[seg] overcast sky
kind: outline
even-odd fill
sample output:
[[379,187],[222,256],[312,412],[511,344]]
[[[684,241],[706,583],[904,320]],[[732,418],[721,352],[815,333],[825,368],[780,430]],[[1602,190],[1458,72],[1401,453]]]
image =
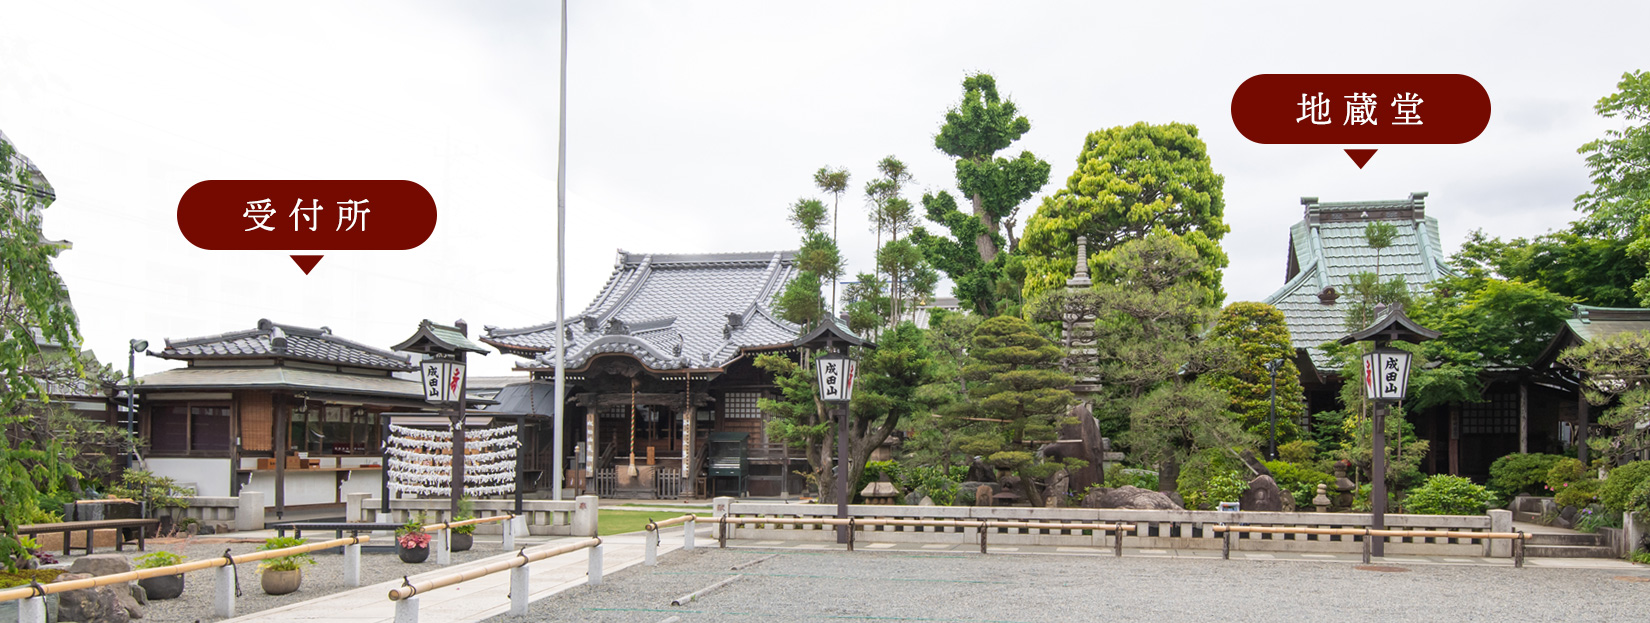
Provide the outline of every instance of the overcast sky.
[[[604,283],[618,248],[634,252],[761,251],[797,246],[783,209],[796,198],[815,195],[810,174],[824,164],[851,168],[853,193],[843,200],[840,232],[852,272],[868,269],[873,243],[860,190],[886,154],[901,157],[915,173],[914,201],[925,190],[954,189],[952,163],[931,142],[966,73],[989,71],[1032,121],[1032,131],[1009,151],[1030,150],[1054,167],[1045,195],[1064,185],[1086,132],[1140,121],[1196,123],[1225,182],[1228,301],[1261,299],[1283,284],[1288,226],[1301,217],[1300,196],[1332,201],[1402,198],[1423,189],[1451,253],[1472,228],[1505,237],[1537,235],[1571,220],[1573,198],[1589,186],[1577,147],[1615,125],[1590,109],[1627,70],[1650,69],[1649,2],[1595,3],[1570,11],[1550,3],[1258,3],[939,2],[723,3],[574,1],[569,19],[567,311],[577,314]],[[46,213],[47,235],[75,243],[56,263],[70,288],[88,344],[103,361],[123,365],[126,340],[192,337],[252,328],[260,317],[302,326],[331,326],[339,335],[386,347],[409,335],[420,318],[510,327],[554,319],[558,5],[551,3],[73,3],[0,1],[0,128],[51,179],[59,198]],[[1229,99],[1242,80],[1259,73],[1462,73],[1479,80],[1490,94],[1494,114],[1484,134],[1465,145],[1383,147],[1362,171],[1336,146],[1258,145],[1245,140],[1231,125]],[[196,250],[177,231],[175,207],[184,190],[205,179],[411,179],[429,189],[440,207],[434,236],[416,250],[333,252],[306,277],[282,252]],[[496,354],[475,363],[474,374],[503,374],[515,360]],[[139,358],[139,374],[175,366],[171,361]]]

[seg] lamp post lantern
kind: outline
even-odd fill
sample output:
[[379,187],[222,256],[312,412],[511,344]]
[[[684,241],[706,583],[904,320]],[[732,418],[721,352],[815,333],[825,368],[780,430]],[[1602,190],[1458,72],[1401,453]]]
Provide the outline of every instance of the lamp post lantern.
[[[1338,340],[1342,344],[1373,340],[1375,348],[1364,356],[1363,379],[1366,397],[1372,404],[1372,478],[1371,487],[1372,529],[1384,529],[1384,517],[1387,504],[1385,422],[1392,404],[1403,400],[1406,395],[1411,359],[1411,353],[1388,346],[1393,340],[1417,343],[1438,338],[1440,333],[1417,324],[1405,315],[1401,305],[1394,304],[1384,309],[1377,307],[1378,318],[1372,325]],[[1372,556],[1384,556],[1384,537],[1373,541],[1370,549]]]
[[[129,343],[129,354],[128,385],[126,393],[126,428],[130,439],[135,439],[135,353],[141,351],[146,351],[148,347],[147,341],[142,339],[131,339]],[[127,452],[126,467],[130,468],[134,467],[136,456],[135,452]]]
[[1275,359],[1268,362],[1265,366],[1269,373],[1271,381],[1269,399],[1270,403],[1269,414],[1269,431],[1268,460],[1278,461],[1276,419],[1276,394],[1277,376],[1283,363],[1283,359]]
[[[815,359],[815,368],[818,382],[819,400],[826,409],[837,411],[832,417],[836,420],[838,432],[835,492],[838,518],[847,518],[850,492],[847,477],[850,465],[848,424],[848,405],[852,395],[854,377],[858,364],[846,354],[849,347],[875,348],[874,344],[854,334],[837,322],[835,318],[826,316],[819,326],[793,343],[797,347],[821,352]],[[838,543],[846,543],[849,537],[846,525],[837,528]]]
[[[427,357],[418,365],[426,402],[453,408],[450,417],[452,424],[453,452],[451,460],[451,516],[457,516],[464,490],[465,422],[467,416],[465,360],[468,353],[488,354],[488,349],[468,339],[466,322],[458,319],[453,326],[438,325],[426,319],[422,321],[414,335],[392,349],[396,351],[424,353]],[[383,503],[383,511],[388,512],[389,502],[386,494]],[[517,490],[522,475],[517,471]],[[388,456],[384,460],[387,468]]]

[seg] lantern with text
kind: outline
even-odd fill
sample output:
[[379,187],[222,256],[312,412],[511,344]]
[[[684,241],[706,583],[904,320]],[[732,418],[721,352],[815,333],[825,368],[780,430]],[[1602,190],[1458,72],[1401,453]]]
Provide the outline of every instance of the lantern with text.
[[1411,354],[1406,351],[1389,347],[1379,347],[1364,356],[1364,381],[1366,398],[1374,402],[1395,402],[1403,400],[1406,395],[1411,359]]
[[854,377],[857,370],[857,362],[840,353],[831,353],[818,357],[815,361],[819,387],[820,400],[827,403],[848,403],[852,395]]
[[464,391],[465,363],[454,360],[441,358],[429,358],[420,363],[420,373],[426,402],[441,404],[457,402]]

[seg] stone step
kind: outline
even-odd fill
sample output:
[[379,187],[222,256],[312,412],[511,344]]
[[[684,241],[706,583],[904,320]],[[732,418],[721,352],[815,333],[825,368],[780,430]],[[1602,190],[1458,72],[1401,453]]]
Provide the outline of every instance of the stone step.
[[1523,523],[1539,523],[1540,514],[1520,511],[1514,511],[1513,516],[1513,521]]
[[1526,557],[1557,558],[1617,558],[1610,548],[1599,546],[1551,545],[1526,545],[1525,550]]
[[1538,533],[1525,542],[1529,546],[1570,546],[1599,547],[1604,545],[1603,535],[1592,533]]

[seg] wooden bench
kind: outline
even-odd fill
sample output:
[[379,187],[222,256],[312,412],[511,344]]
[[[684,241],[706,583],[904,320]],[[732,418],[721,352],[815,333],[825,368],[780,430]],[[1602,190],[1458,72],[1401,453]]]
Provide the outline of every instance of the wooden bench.
[[75,532],[85,530],[87,542],[83,548],[88,555],[92,553],[94,546],[94,531],[101,529],[116,529],[116,550],[122,552],[125,540],[121,530],[137,528],[137,541],[139,551],[144,551],[146,528],[159,525],[160,519],[106,519],[104,520],[72,521],[55,523],[23,525],[18,528],[18,535],[28,535],[46,533],[62,533],[64,555],[71,555],[73,550],[71,535]]

